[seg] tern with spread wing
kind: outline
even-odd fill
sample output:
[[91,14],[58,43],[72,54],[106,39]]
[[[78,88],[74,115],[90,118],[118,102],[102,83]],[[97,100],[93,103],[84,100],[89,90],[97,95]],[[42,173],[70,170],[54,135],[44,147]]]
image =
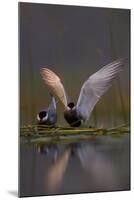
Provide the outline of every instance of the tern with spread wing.
[[68,96],[62,83],[58,75],[54,73],[54,72],[47,68],[42,68],[41,71],[42,78],[52,91],[54,95],[55,95],[60,99],[63,104],[65,108],[64,115],[64,117],[69,124],[73,127],[78,127],[80,126],[82,122],[84,122],[88,120],[94,107],[99,100],[105,92],[109,89],[112,84],[113,80],[118,76],[122,69],[124,65],[124,59],[119,59],[106,65],[99,70],[88,78],[83,84],[83,85],[80,91],[79,97],[77,102],[76,105],[72,102]]

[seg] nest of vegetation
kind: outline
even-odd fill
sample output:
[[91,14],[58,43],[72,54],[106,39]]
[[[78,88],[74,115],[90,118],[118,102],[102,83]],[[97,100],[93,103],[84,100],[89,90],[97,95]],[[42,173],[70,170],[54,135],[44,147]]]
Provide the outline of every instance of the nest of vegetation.
[[20,128],[20,134],[21,138],[26,139],[28,139],[33,142],[59,143],[65,141],[67,142],[78,141],[78,142],[84,139],[88,139],[94,136],[104,136],[112,135],[118,137],[124,134],[126,134],[130,133],[130,129],[129,126],[124,125],[113,128],[97,128],[93,127],[85,128],[80,128],[64,127],[56,126],[54,127],[42,125],[28,125]]

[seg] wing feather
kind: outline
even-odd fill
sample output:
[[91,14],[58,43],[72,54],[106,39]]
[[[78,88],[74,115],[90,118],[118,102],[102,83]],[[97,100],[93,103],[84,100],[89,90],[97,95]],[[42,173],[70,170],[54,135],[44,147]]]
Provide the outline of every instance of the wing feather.
[[118,76],[121,71],[124,64],[125,59],[119,59],[103,67],[98,71],[89,77],[87,81],[85,81],[81,89],[80,93],[76,107],[80,116],[85,120],[88,120],[93,109],[96,104],[101,97],[109,88],[112,84],[112,81]]
[[65,90],[63,84],[62,84],[60,79],[54,72],[47,68],[42,68],[41,70],[41,74],[42,78],[48,86],[53,92],[61,101],[64,105],[66,108],[67,104],[67,99]]

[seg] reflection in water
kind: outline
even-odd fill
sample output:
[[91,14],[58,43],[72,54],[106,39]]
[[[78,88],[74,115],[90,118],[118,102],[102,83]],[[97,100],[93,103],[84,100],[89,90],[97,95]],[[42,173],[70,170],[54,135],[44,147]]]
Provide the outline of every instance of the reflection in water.
[[87,146],[82,145],[77,151],[79,158],[84,169],[85,170],[88,172],[92,180],[93,180],[93,184],[97,185],[96,186],[96,189],[103,190],[109,190],[113,188],[113,186],[115,186],[117,185],[117,181],[116,174],[113,163],[109,160],[108,156],[105,155],[104,152],[97,152],[93,145],[85,145]]
[[[29,196],[34,195],[62,194],[69,193],[93,192],[100,191],[127,190],[129,189],[129,137],[130,136],[126,135],[118,138],[107,136],[100,136],[92,137],[89,141],[76,143],[64,144],[49,144],[47,145],[42,143],[34,145],[27,147],[21,142],[22,152],[27,150],[27,152],[21,154],[22,161],[21,166],[21,195]],[[32,172],[35,176],[34,179],[34,183],[32,178],[32,184],[34,184],[34,190],[33,191],[30,184],[24,189],[25,182],[30,182],[31,174],[31,170],[35,170]],[[30,153],[29,157],[34,157],[36,161],[35,163],[27,163],[28,159],[28,152]],[[30,165],[30,170],[22,171],[25,166],[24,162]]]
[[58,191],[58,190],[61,186],[63,178],[64,178],[64,174],[66,170],[68,163],[70,155],[71,149],[69,148],[67,148],[62,154],[50,167],[48,171],[48,174],[46,180],[47,187],[49,192],[51,192]]
[[58,159],[57,158],[58,148],[57,150],[57,145],[51,144],[47,145],[47,146],[43,144],[39,144],[38,146],[37,144],[37,149],[38,153],[48,155],[49,156],[51,152],[53,155],[54,160]]
[[[117,181],[116,174],[113,163],[110,161],[108,157],[104,155],[104,152],[97,152],[97,151],[93,145],[87,144],[83,144],[77,143],[75,144],[71,143],[73,144],[69,144],[63,152],[55,161],[50,167],[48,171],[48,175],[45,179],[47,186],[49,192],[59,191],[60,187],[61,187],[65,172],[67,168],[70,156],[78,156],[78,157],[83,168],[87,173],[88,171],[89,177],[93,180],[93,184],[97,185],[96,186],[96,189],[109,190],[113,188],[113,184],[115,186],[117,185]],[[45,149],[48,151],[48,148]]]

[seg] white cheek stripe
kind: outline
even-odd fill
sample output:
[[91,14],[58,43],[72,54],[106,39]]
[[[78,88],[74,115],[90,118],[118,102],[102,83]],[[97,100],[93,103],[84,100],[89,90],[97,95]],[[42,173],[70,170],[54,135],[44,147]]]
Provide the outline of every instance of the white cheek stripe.
[[67,110],[70,111],[71,110],[70,107],[67,106]]
[[37,114],[37,120],[40,121],[39,114]]
[[43,121],[47,121],[48,117],[48,113],[46,113],[46,116],[41,120]]

